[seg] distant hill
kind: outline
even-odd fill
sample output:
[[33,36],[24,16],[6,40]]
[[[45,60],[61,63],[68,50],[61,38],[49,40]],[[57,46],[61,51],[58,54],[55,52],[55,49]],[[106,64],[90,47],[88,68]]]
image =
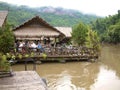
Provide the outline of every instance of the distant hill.
[[88,24],[92,21],[96,20],[98,17],[99,16],[84,14],[76,10],[66,9],[61,8],[45,7],[36,8],[32,8],[25,6],[19,6],[8,4],[9,3],[0,2],[0,10],[9,10],[8,18],[8,22],[13,25],[16,26],[35,16],[36,15],[38,15],[49,23],[54,26],[74,26],[76,24],[80,22],[84,22],[84,23]]

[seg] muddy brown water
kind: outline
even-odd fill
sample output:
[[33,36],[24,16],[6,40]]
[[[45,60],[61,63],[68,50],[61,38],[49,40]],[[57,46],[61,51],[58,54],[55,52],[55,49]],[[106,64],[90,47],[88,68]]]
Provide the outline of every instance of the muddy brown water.
[[[120,90],[120,45],[115,46],[111,45],[103,45],[101,51],[101,55],[98,61],[94,63],[88,62],[67,62],[63,64],[64,63],[45,63],[38,65],[37,66],[37,70],[36,70],[38,74],[42,77],[44,77],[47,81],[47,85],[49,89],[50,90]],[[24,64],[16,64],[18,65],[13,65],[12,68],[15,71],[20,71],[24,70]],[[32,65],[30,64],[28,64],[28,69],[31,70],[32,70]]]

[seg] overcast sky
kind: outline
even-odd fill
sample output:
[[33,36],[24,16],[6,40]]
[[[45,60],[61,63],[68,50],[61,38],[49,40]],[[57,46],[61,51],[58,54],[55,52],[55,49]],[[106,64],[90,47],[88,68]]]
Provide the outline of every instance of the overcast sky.
[[69,9],[75,9],[80,11],[84,13],[90,14],[94,14],[100,16],[105,16],[117,14],[117,11],[120,10],[120,0],[0,0],[0,1],[7,2],[12,4],[21,5],[26,5],[31,7],[35,7],[48,6],[57,7],[61,7]]

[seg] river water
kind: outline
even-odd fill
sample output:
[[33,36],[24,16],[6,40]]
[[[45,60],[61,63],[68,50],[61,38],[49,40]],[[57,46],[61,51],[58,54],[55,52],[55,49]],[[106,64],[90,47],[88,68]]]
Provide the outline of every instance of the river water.
[[[103,45],[101,49],[101,55],[98,61],[93,63],[89,62],[75,62],[57,63],[43,63],[39,65],[37,65],[37,72],[40,76],[45,78],[47,81],[47,85],[49,89],[50,90],[120,90],[120,45],[116,46],[110,45]],[[15,71],[19,71],[24,70],[24,65],[23,64],[19,64],[12,66],[12,68]],[[33,69],[32,68],[32,66],[30,63],[28,66],[29,70]]]

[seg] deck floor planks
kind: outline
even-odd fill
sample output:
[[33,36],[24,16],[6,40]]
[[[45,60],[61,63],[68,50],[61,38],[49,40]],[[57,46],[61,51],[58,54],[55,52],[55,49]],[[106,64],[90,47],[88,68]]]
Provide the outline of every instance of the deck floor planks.
[[14,72],[14,76],[10,77],[0,78],[0,90],[47,90],[47,86],[45,84],[39,76],[35,71],[21,71],[19,72]]

